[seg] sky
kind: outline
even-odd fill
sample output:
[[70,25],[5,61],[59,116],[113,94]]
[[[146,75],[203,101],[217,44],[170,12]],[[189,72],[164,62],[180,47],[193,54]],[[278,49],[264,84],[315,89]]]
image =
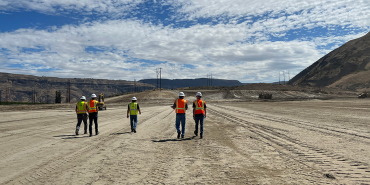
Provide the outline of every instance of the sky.
[[245,83],[274,82],[285,79],[290,79],[331,51],[351,40],[366,35],[370,30],[370,0],[210,0],[0,0],[0,72],[67,78],[88,78],[132,80],[156,78],[156,68],[162,68],[162,78],[177,79],[205,78],[212,73],[213,78],[235,80]]

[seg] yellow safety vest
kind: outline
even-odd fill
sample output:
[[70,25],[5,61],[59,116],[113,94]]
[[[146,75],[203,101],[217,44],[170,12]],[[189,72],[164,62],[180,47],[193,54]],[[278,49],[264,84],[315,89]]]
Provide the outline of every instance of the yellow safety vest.
[[137,103],[133,102],[130,104],[130,115],[138,115]]
[[81,101],[76,104],[77,106],[77,113],[79,114],[83,114],[87,113],[86,104],[86,102],[85,101]]

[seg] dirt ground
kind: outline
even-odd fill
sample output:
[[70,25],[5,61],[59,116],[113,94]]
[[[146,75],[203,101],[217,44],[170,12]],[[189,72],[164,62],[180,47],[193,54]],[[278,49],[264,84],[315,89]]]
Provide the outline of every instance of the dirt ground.
[[[139,117],[137,133],[131,133],[129,121],[126,117],[127,105],[132,94],[107,100],[107,110],[99,112],[99,135],[91,137],[83,133],[82,125],[79,137],[74,134],[77,119],[71,105],[39,110],[16,110],[0,113],[0,184],[213,184],[370,184],[370,132],[369,99],[343,99],[268,102],[254,101],[243,102],[215,99],[224,97],[216,92],[203,93],[208,106],[203,140],[193,135],[194,123],[191,110],[187,112],[187,118],[185,139],[176,139],[175,114],[170,107],[177,94],[176,90],[175,91],[154,92],[149,95],[137,94],[142,113]],[[188,101],[194,100],[193,92],[186,92]]]

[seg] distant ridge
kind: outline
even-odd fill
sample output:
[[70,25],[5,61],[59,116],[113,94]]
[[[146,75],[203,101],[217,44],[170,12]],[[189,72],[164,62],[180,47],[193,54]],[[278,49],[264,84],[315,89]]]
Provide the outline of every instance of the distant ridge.
[[326,55],[301,72],[288,82],[293,85],[305,85],[319,87],[335,87],[348,90],[362,90],[370,88],[370,32],[364,36],[350,41]]
[[[207,78],[200,78],[196,79],[162,79],[162,88],[171,89],[181,88],[186,87],[207,86]],[[236,80],[214,79],[212,79],[212,80],[212,86],[237,86],[242,85],[244,84]],[[138,81],[143,83],[150,84],[156,87],[157,83],[157,79],[143,79],[143,80]]]

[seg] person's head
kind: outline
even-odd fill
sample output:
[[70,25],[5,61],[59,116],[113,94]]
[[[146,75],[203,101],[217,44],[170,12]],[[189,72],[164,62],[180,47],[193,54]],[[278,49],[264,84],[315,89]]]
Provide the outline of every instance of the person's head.
[[92,100],[95,100],[97,96],[94,94],[92,94],[91,97]]
[[179,94],[179,98],[182,99],[184,99],[185,95],[183,92],[180,92]]
[[201,92],[197,92],[196,95],[197,99],[201,99],[202,95],[202,93]]
[[134,96],[132,99],[132,102],[136,102],[137,100],[136,96],[135,98]]
[[86,101],[86,97],[85,96],[81,96],[80,100],[81,98],[81,101]]

